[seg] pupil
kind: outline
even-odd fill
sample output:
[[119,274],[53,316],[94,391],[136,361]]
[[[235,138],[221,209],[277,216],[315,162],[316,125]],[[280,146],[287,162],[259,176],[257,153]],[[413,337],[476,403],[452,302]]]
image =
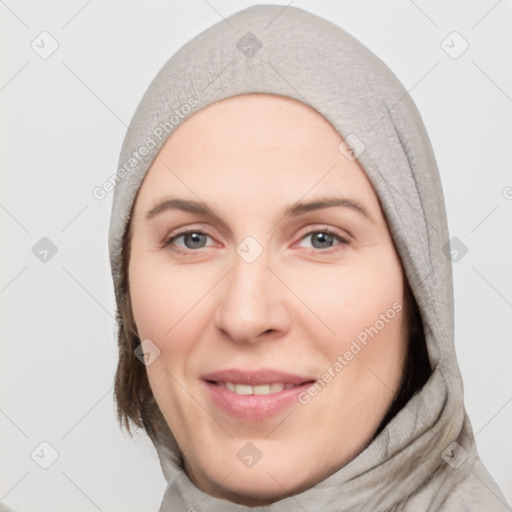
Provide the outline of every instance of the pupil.
[[[329,247],[329,244],[332,243],[333,237],[334,236],[326,233],[316,233],[313,237],[313,245],[315,248],[322,248]],[[318,247],[314,242],[318,241],[322,244],[323,242],[323,244],[327,243],[327,245],[321,245]]]
[[201,233],[189,233],[185,236],[185,240],[189,240],[193,239],[191,244],[184,244],[189,248],[200,248],[202,247],[201,243],[201,239],[204,235]]

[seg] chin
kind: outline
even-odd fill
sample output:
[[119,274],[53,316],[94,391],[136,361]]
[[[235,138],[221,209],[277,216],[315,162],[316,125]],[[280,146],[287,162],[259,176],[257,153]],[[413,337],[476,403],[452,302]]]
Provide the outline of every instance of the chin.
[[250,506],[265,505],[278,501],[290,495],[297,493],[297,489],[294,487],[292,482],[279,482],[267,473],[261,474],[252,474],[234,476],[233,474],[225,480],[217,490],[219,497],[237,503]]
[[308,473],[304,474],[298,471],[302,467],[306,466],[299,461],[287,460],[284,464],[280,456],[274,459],[260,460],[251,467],[246,467],[241,463],[230,465],[217,465],[218,471],[210,471],[211,468],[203,468],[204,475],[210,483],[208,487],[215,490],[210,492],[213,496],[240,504],[252,506],[265,505],[278,501],[288,496],[296,494],[310,487],[316,483],[313,479],[315,468],[308,466]]

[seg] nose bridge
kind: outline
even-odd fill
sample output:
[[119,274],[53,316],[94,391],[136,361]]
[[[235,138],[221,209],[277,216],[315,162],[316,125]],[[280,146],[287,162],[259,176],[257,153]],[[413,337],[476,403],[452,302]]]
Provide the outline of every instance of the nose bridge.
[[257,342],[262,334],[270,330],[280,331],[286,329],[287,325],[286,310],[282,301],[281,292],[275,277],[267,266],[271,265],[269,252],[264,250],[254,258],[253,247],[244,252],[247,247],[242,243],[237,247],[237,251],[233,256],[233,268],[226,277],[215,315],[217,327],[224,331],[230,338],[238,342]]

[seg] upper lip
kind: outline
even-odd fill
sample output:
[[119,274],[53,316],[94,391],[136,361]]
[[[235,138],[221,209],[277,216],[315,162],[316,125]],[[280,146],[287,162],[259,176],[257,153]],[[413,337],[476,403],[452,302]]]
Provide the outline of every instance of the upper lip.
[[259,385],[279,383],[298,385],[317,380],[309,376],[303,376],[270,369],[262,369],[249,371],[237,369],[226,369],[201,375],[201,379],[205,381],[244,384],[254,386]]

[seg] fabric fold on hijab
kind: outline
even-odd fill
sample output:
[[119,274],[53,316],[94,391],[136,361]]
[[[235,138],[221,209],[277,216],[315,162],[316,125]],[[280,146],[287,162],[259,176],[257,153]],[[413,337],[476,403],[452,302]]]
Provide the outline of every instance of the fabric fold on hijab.
[[[383,511],[431,512],[436,511],[474,511],[499,512],[509,510],[504,497],[479,459],[468,417],[464,410],[462,381],[454,350],[452,269],[447,246],[449,239],[442,187],[432,147],[421,118],[411,97],[389,68],[367,48],[335,24],[299,8],[274,5],[260,5],[244,9],[204,31],[183,46],[167,61],[146,91],[132,119],[122,147],[118,168],[125,170],[115,189],[109,237],[109,246],[114,286],[119,286],[122,240],[138,188],[156,155],[174,129],[199,110],[219,100],[246,93],[268,93],[293,98],[307,104],[329,121],[345,141],[347,157],[358,159],[376,191],[422,317],[429,356],[433,372],[427,383],[373,440],[369,446],[345,466],[309,490],[266,506],[248,507],[209,496],[195,487],[184,471],[174,438],[154,442],[168,485],[159,511],[194,510],[201,512],[283,511],[299,510],[332,512]],[[132,156],[141,147],[148,148],[139,159]]]

